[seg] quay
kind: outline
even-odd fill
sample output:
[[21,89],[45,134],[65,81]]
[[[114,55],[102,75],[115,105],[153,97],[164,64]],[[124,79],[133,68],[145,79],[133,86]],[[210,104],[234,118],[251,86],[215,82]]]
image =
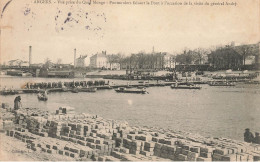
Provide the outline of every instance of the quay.
[[[15,92],[16,93],[4,93],[9,90],[1,90],[0,93],[2,95],[13,95],[17,94],[34,93],[44,92],[45,90],[49,93],[54,92],[65,92],[72,91],[76,86],[79,91],[82,89],[91,88],[95,88],[98,90],[111,89],[123,87],[121,88],[136,88],[141,86],[150,87],[155,87],[170,86],[173,84],[175,84],[175,82],[159,82],[153,81],[155,82],[148,82],[129,84],[124,84],[112,85],[106,84],[103,82],[102,81],[103,84],[81,84],[81,82],[76,82],[58,83],[61,85],[55,84],[58,86],[48,86],[48,83],[41,83],[42,84],[46,85],[47,86],[40,87],[39,85],[40,83],[35,83],[32,85],[28,85],[26,88],[22,89],[17,89],[11,90]],[[207,84],[207,82],[199,81],[195,81],[193,82],[178,82],[178,85],[201,84]]]
[[75,113],[73,109],[59,108],[54,112],[49,112],[35,108],[24,108],[14,111],[8,107],[8,105],[2,104],[1,112],[0,125],[1,134],[6,140],[1,142],[5,143],[11,140],[19,145],[21,150],[30,150],[35,160],[42,160],[44,155],[48,154],[50,157],[44,160],[55,160],[64,158],[65,159],[84,161],[168,161],[260,161],[260,145],[224,138],[204,137],[196,134],[150,127],[130,126],[127,122],[108,119],[103,118],[99,116],[85,113],[79,114]]

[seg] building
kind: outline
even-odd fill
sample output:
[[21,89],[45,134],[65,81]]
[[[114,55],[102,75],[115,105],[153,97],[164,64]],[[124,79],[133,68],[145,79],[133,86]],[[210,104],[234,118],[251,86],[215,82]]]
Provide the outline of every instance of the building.
[[84,61],[85,66],[88,67],[90,66],[90,57],[86,57]]
[[82,56],[82,54],[80,57],[76,59],[75,63],[75,67],[86,67],[87,65],[86,66],[86,61],[87,55]]
[[8,61],[8,66],[15,67],[29,67],[29,62],[28,61],[24,61],[19,59],[15,59],[17,60],[12,60]]
[[102,53],[98,53],[90,57],[90,67],[95,68],[109,68],[108,62],[107,58],[106,51],[102,51]]
[[164,58],[164,68],[166,69],[170,69],[175,68],[175,56],[167,53],[165,53]]

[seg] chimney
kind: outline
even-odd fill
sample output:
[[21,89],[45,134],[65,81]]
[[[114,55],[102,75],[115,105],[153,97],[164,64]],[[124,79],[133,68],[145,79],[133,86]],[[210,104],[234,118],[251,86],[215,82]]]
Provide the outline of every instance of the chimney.
[[74,50],[74,67],[76,67],[76,47]]
[[32,55],[31,50],[32,52],[32,48],[33,47],[29,46],[29,66],[31,66],[32,62]]

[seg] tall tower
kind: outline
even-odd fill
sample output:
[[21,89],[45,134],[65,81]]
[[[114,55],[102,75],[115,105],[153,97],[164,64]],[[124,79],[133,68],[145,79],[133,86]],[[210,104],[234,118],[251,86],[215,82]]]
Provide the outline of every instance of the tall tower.
[[74,50],[74,67],[76,67],[76,47]]
[[32,46],[29,46],[29,66],[31,66],[32,62]]

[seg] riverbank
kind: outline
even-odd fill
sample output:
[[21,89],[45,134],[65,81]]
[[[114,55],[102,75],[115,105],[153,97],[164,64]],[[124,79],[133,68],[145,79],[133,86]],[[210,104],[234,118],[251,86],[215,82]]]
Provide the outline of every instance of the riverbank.
[[59,155],[50,155],[49,153],[39,152],[34,151],[28,148],[27,149],[26,143],[22,142],[22,141],[12,137],[8,136],[5,135],[7,134],[1,133],[0,134],[0,147],[1,145],[0,154],[0,160],[3,161],[72,161],[75,159],[67,157],[66,157]]
[[[200,135],[183,132],[177,132],[172,130],[149,127],[136,127],[131,126],[126,122],[107,119],[98,116],[85,113],[76,113],[71,109],[61,108],[57,110],[55,114],[35,108],[29,108],[19,110],[13,114],[6,109],[1,109],[1,126],[5,133],[8,137],[1,138],[1,147],[4,148],[2,154],[14,150],[18,154],[17,158],[21,157],[30,160],[59,160],[63,157],[67,160],[79,160],[118,161],[138,161],[142,160],[149,161],[153,160],[166,161],[170,160],[179,161],[222,161],[260,161],[260,145],[256,144],[251,144],[240,141],[224,138],[220,138],[204,137]],[[5,158],[11,157],[9,153]]]

